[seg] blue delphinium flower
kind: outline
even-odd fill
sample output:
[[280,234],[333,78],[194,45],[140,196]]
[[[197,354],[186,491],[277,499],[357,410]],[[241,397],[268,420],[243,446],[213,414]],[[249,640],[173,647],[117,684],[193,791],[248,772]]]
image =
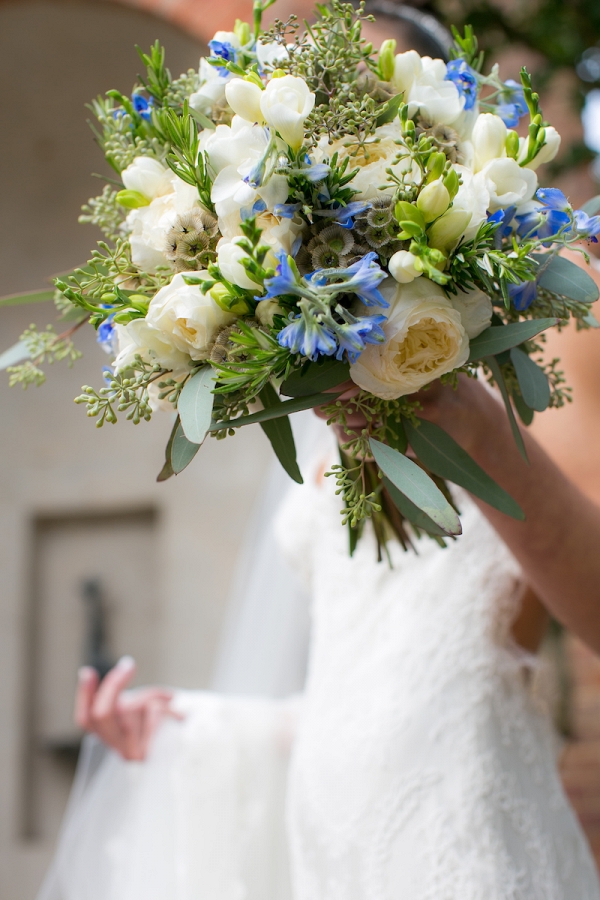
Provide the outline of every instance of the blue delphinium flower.
[[278,341],[281,346],[289,349],[291,353],[299,353],[314,361],[320,355],[332,356],[337,348],[337,342],[331,331],[318,320],[316,316],[310,313],[307,308],[307,301],[300,301],[301,313],[297,316],[285,327],[278,334]]
[[278,262],[274,276],[265,280],[264,285],[266,293],[256,298],[257,300],[270,299],[274,299],[287,294],[292,294],[302,296],[306,293],[306,289],[303,284],[301,277],[286,251],[282,249],[275,254]]
[[522,85],[511,79],[505,81],[505,89],[502,93],[502,98],[503,102],[498,105],[496,109],[496,113],[504,122],[507,127],[512,128],[518,125],[519,119],[529,111],[526,103]]
[[304,159],[305,164],[301,171],[304,176],[312,183],[316,183],[327,178],[331,171],[331,167],[325,163],[315,163],[307,153]]
[[132,104],[135,110],[141,117],[147,121],[151,120],[151,113],[153,105],[153,100],[151,96],[148,100],[139,93],[134,93],[132,96]]
[[240,211],[240,216],[242,221],[245,221],[258,215],[267,209],[267,204],[262,198],[258,198],[251,207],[243,207]]
[[356,318],[346,311],[345,316],[349,321],[336,325],[332,328],[338,340],[339,345],[336,354],[336,359],[341,360],[345,352],[350,362],[354,364],[367,344],[381,343],[386,339],[381,324],[387,319],[384,315],[366,316]]
[[536,192],[536,198],[543,204],[550,209],[565,212],[571,211],[571,205],[563,192],[555,188],[539,188]]
[[273,209],[273,214],[278,217],[292,219],[297,212],[302,208],[302,203],[298,202],[299,203],[294,203],[276,204]]
[[115,354],[117,350],[117,337],[115,328],[113,322],[113,315],[109,315],[99,326],[97,332],[97,342],[107,354]]
[[461,96],[465,98],[464,110],[469,110],[473,108],[477,100],[478,90],[478,83],[477,76],[474,70],[468,65],[464,59],[453,59],[447,65],[447,71],[445,79],[453,82],[457,88]]
[[[347,268],[331,269],[320,269],[305,277],[308,284],[326,293],[349,292],[355,293],[366,306],[377,306],[385,309],[389,304],[378,289],[379,284],[385,279],[386,274],[375,261],[377,257],[376,252],[370,252]],[[331,284],[327,283],[330,278],[342,278],[341,282]]]
[[537,283],[534,281],[524,281],[517,284],[510,284],[508,287],[509,294],[516,310],[521,312],[527,309],[535,299],[537,294]]
[[597,244],[597,235],[600,234],[600,216],[596,215],[591,217],[586,214],[583,210],[574,210],[573,217],[574,229],[577,235],[582,238],[587,238]]
[[[212,57],[217,57],[221,58],[227,62],[237,62],[238,52],[234,46],[228,42],[213,39],[209,42],[209,46]],[[229,76],[229,70],[224,66],[217,66],[217,70],[220,76],[225,77]]]
[[367,201],[353,201],[344,206],[340,206],[328,209],[314,210],[313,215],[333,219],[342,227],[349,229],[354,228],[354,217],[360,213],[370,208],[372,204]]
[[515,216],[516,206],[512,205],[504,209],[500,209],[493,213],[488,215],[487,221],[490,223],[497,223],[500,225],[494,233],[494,242],[496,247],[500,248],[503,240],[512,234],[513,228],[512,222]]
[[572,210],[568,201],[562,191],[554,188],[540,188],[536,193],[536,198],[541,205],[525,214],[517,216],[518,227],[517,231],[520,237],[535,238],[543,241],[547,241],[562,231],[566,234],[572,221]]

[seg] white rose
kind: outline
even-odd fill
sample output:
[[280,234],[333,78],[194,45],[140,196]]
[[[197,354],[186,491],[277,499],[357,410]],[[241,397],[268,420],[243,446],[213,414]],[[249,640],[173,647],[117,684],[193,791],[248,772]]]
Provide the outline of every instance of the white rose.
[[423,57],[421,61],[421,71],[417,73],[413,82],[409,88],[405,90],[405,100],[409,107],[409,115],[413,116],[420,112],[421,116],[434,124],[444,124],[449,125],[458,120],[463,111],[465,100],[460,94],[456,86],[452,81],[446,80],[446,65],[442,60]]
[[149,324],[146,319],[141,318],[133,320],[126,325],[116,325],[119,347],[119,351],[114,364],[116,372],[120,372],[130,367],[137,355],[150,364],[158,364],[162,367],[173,372],[175,378],[189,370],[189,354],[179,350],[163,332]]
[[133,210],[127,217],[126,228],[131,233],[129,237],[134,264],[144,271],[152,273],[160,266],[169,265],[166,255],[166,235],[178,216],[190,211],[193,207],[199,205],[197,190],[171,173],[170,182],[171,192],[153,200],[148,206]]
[[484,178],[479,175],[474,176],[468,168],[455,164],[454,168],[461,178],[461,183],[452,205],[451,209],[463,211],[472,214],[464,234],[466,240],[472,239],[476,234],[481,224],[486,221],[490,200],[489,192]]
[[401,137],[401,130],[399,124],[392,123],[376,128],[376,132],[357,149],[355,145],[349,148],[345,139],[340,139],[329,146],[329,157],[337,151],[340,162],[352,152],[349,169],[359,168],[350,186],[358,192],[354,200],[372,200],[391,191],[387,169],[391,168],[398,177],[407,176],[404,181],[418,183],[421,176],[420,170],[416,163],[408,156],[401,158],[399,162],[391,165],[401,150],[397,142]]
[[[545,128],[545,143],[535,158],[528,163],[525,168],[535,170],[542,164],[552,161],[556,156],[560,148],[561,142],[561,136],[552,125]],[[519,156],[518,157],[520,163],[527,156],[528,138],[520,138]]]
[[471,139],[474,149],[475,172],[481,171],[486,164],[495,159],[506,157],[506,146],[507,127],[499,116],[487,113],[479,116],[474,125]]
[[490,203],[489,208],[491,212],[514,205],[518,205],[532,198],[537,188],[537,176],[533,170],[519,166],[518,162],[511,158],[491,160],[482,170],[480,174],[490,195]]
[[133,162],[121,173],[122,181],[127,189],[139,192],[149,200],[153,200],[173,190],[171,182],[173,175],[172,171],[164,166],[157,160],[151,157],[140,156],[135,158]]
[[451,303],[455,310],[460,314],[461,322],[470,341],[483,332],[486,328],[490,326],[493,310],[491,299],[482,291],[476,289],[466,293],[460,292],[449,297]]
[[252,280],[240,260],[249,258],[243,249],[239,246],[238,241],[242,238],[235,238],[232,242],[222,238],[217,245],[217,262],[222,274],[226,280],[239,287],[257,292],[262,290],[261,286]]
[[280,78],[273,78],[267,85],[261,96],[260,103],[264,118],[280,135],[287,144],[294,149],[299,149],[304,139],[304,122],[314,107],[315,95],[309,89],[307,84],[302,78],[290,75],[286,75]]
[[416,256],[410,252],[405,250],[400,250],[393,254],[389,261],[388,266],[389,272],[396,281],[402,284],[407,284],[411,282],[416,278],[422,275],[422,270],[420,267],[420,262]]
[[230,81],[226,86],[225,93],[227,101],[229,105],[236,115],[249,122],[254,123],[264,123],[264,118],[261,109],[260,102],[263,91],[256,83],[237,78]]
[[350,376],[358,386],[383,399],[393,399],[415,392],[442,375],[464,364],[469,356],[469,341],[458,312],[453,307],[441,287],[424,277],[403,286],[389,278],[381,286],[382,293],[390,303],[389,310],[382,310],[387,316],[387,321],[382,325],[386,338],[384,343],[367,345],[355,364],[350,367]]
[[[146,318],[146,322],[162,334],[164,338],[179,351],[195,360],[205,359],[209,354],[209,348],[219,328],[229,325],[235,320],[235,316],[222,310],[209,295],[204,294],[198,284],[187,285],[182,274],[176,274],[168,285],[160,289],[151,300]],[[205,275],[208,279],[208,273],[195,273],[195,275]]]

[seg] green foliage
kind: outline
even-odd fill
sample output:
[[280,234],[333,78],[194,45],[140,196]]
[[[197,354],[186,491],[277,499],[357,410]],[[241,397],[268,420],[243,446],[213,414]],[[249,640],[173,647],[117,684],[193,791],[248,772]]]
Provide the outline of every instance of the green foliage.
[[88,318],[84,319],[63,333],[57,335],[53,326],[48,325],[44,331],[39,332],[33,324],[23,332],[20,338],[28,352],[30,358],[17,365],[7,367],[10,386],[20,385],[25,389],[32,384],[39,386],[45,382],[46,376],[40,366],[44,364],[53,364],[54,362],[66,360],[70,368],[83,354],[75,346],[72,339],[72,335]]
[[472,26],[468,24],[464,26],[464,34],[462,35],[455,25],[451,25],[452,34],[454,38],[454,46],[450,51],[450,59],[462,58],[476,71],[480,72],[483,66],[484,52],[479,50],[478,41]]
[[112,242],[117,242],[122,234],[121,230],[125,217],[125,211],[122,206],[117,203],[116,199],[118,192],[108,183],[104,188],[101,195],[91,199],[82,208],[82,214],[79,218],[80,223],[88,223],[99,227],[106,238]]
[[214,206],[210,197],[212,182],[204,156],[199,150],[198,127],[194,118],[189,112],[189,108],[186,100],[183,107],[182,116],[169,107],[153,113],[156,130],[165,144],[171,148],[166,157],[166,162],[175,174],[188,184],[197,187],[201,203],[209,212],[214,212]]
[[148,388],[153,383],[159,381],[168,371],[157,364],[153,365],[146,363],[138,354],[130,368],[117,374],[112,374],[107,377],[108,385],[98,391],[87,385],[82,387],[82,394],[75,398],[75,403],[87,405],[87,417],[96,418],[96,427],[102,427],[106,421],[114,425],[117,421],[117,412],[127,412],[127,419],[137,425],[142,419],[149,421],[152,414],[149,398]]
[[172,81],[171,75],[169,71],[165,66],[165,49],[160,44],[157,39],[151,48],[149,54],[144,53],[139,46],[136,45],[136,49],[147,70],[146,78],[142,80],[142,85],[148,93],[158,104],[162,105],[166,100]]

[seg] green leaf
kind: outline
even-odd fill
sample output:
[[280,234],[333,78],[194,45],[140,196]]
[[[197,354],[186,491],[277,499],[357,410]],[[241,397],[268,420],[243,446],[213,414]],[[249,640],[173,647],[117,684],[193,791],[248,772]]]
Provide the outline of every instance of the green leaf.
[[404,100],[404,95],[400,93],[388,100],[377,118],[377,127],[392,122],[397,117],[399,108]]
[[595,329],[596,328],[600,328],[600,324],[593,313],[590,312],[581,320],[590,327]]
[[511,428],[514,438],[520,453],[525,462],[529,464],[527,453],[519,427],[516,421],[502,372],[497,360],[493,357],[487,357],[485,361],[492,373],[500,391],[503,399]]
[[286,380],[281,384],[280,392],[286,396],[295,397],[307,396],[325,391],[341,384],[349,379],[349,365],[343,362],[326,358],[321,364],[312,362],[305,368],[294,370]]
[[25,341],[19,341],[0,355],[0,370],[3,370],[10,366],[15,365],[31,357]]
[[405,427],[410,444],[418,459],[433,473],[462,487],[495,508],[517,519],[523,519],[524,515],[518,504],[489,476],[454,439],[438,426],[424,419],[419,419],[419,426],[415,427],[407,419]]
[[171,464],[174,474],[178,475],[188,466],[195,456],[200,448],[200,444],[193,443],[187,439],[180,421],[175,431],[171,448]]
[[551,396],[549,382],[543,370],[520,348],[514,347],[509,353],[514,366],[523,399],[529,408],[535,411],[542,412],[549,406]]
[[301,397],[282,402],[279,406],[263,410],[225,422],[212,422],[209,430],[212,432],[221,430],[225,428],[235,428],[279,418],[296,412],[322,405],[332,403],[338,395],[331,393],[317,394],[307,397]]
[[525,426],[529,426],[533,420],[534,416],[534,411],[527,406],[520,393],[514,392],[512,395],[512,401],[521,420]]
[[33,303],[46,302],[53,299],[55,293],[54,289],[44,289],[32,292],[19,293],[5,296],[0,298],[0,307],[21,305]]
[[555,318],[543,318],[514,323],[503,326],[491,326],[471,341],[469,362],[474,362],[489,356],[495,356],[532,338],[548,328],[557,324],[559,320]]
[[183,430],[188,440],[195,444],[201,445],[210,429],[212,412],[215,398],[212,392],[216,378],[216,374],[211,366],[204,366],[192,378],[187,381],[181,392],[178,402],[178,410]]
[[180,424],[180,418],[177,416],[174,424],[167,444],[165,450],[165,462],[163,467],[157,477],[157,482],[163,482],[167,480],[175,474],[172,467],[171,454],[175,435]]
[[[274,451],[282,466],[291,478],[299,484],[303,484],[303,479],[297,463],[296,449],[290,421],[288,415],[276,419],[264,421],[260,423],[263,430],[270,441]],[[275,390],[271,384],[267,383],[259,395],[265,408],[276,408],[282,404]]]
[[592,277],[582,268],[569,260],[559,256],[554,256],[548,264],[545,263],[546,257],[542,254],[532,254],[541,267],[541,274],[538,278],[538,285],[546,290],[582,303],[590,304],[598,300],[600,293],[598,286]]
[[403,495],[430,518],[448,535],[459,535],[462,529],[456,512],[429,476],[418,465],[385,444],[371,438],[370,445],[375,460],[382,472]]
[[389,479],[384,477],[383,482],[392,501],[403,516],[418,528],[423,530],[430,534],[441,536],[447,536],[447,532],[439,526],[425,513],[420,509],[395,487]]
[[580,207],[589,217],[594,216],[600,213],[600,195],[596,195],[596,196],[590,199]]

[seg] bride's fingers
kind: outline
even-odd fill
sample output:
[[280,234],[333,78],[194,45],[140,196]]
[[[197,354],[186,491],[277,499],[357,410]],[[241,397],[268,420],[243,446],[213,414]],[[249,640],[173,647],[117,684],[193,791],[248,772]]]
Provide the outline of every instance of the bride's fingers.
[[81,729],[88,730],[90,727],[92,705],[99,681],[99,677],[97,671],[88,665],[80,669],[78,675],[78,683],[75,700],[74,717],[75,722]]
[[136,698],[124,700],[122,698],[117,702],[115,716],[118,727],[118,736],[116,742],[111,745],[128,761],[141,760],[145,757],[142,748],[142,741],[147,704],[143,700]]
[[120,694],[134,677],[136,668],[134,660],[130,657],[123,657],[117,664],[105,677],[99,687],[93,700],[90,715],[90,728],[104,740],[112,746],[119,737],[119,724],[117,718],[117,702]]
[[150,742],[161,722],[166,716],[173,715],[180,716],[170,709],[170,701],[158,698],[152,698],[145,704],[140,741],[140,750],[141,758],[145,758],[148,752]]

